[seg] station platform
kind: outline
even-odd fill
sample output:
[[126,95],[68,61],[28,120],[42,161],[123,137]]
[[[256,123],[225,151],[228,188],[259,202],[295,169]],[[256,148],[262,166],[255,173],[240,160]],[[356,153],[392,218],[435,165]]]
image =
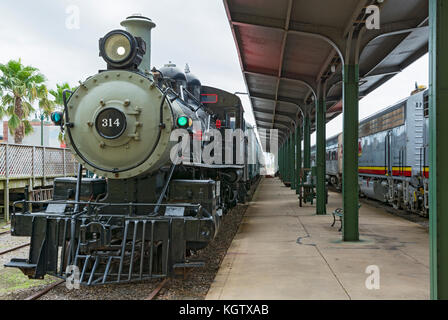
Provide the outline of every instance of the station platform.
[[[429,255],[429,237],[427,229],[418,224],[393,215],[379,208],[363,203],[360,209],[360,242],[344,243],[342,239],[338,222],[332,227],[333,218],[331,212],[342,205],[342,194],[329,192],[327,216],[316,216],[314,206],[306,205],[300,209],[295,191],[285,187],[278,178],[264,178],[260,184],[232,243],[224,259],[206,298],[215,300],[244,299],[292,300],[299,299],[429,299],[430,286]],[[365,272],[368,266],[378,266],[379,280],[379,290],[366,285],[366,280],[370,285],[372,275]]]

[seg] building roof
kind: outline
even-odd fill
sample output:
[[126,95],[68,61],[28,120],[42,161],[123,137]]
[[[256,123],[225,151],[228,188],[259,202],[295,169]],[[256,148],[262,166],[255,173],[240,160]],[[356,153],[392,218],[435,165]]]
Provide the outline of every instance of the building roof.
[[[359,42],[353,41],[352,45],[359,46],[359,58],[360,78],[359,97],[363,97],[383,84],[423,55],[428,51],[429,28],[428,23],[428,0],[312,0],[223,0],[234,37],[242,70],[258,128],[271,129],[279,129],[280,144],[301,120],[303,107],[312,106],[320,83],[326,80],[327,122],[342,113],[342,67],[346,58],[347,41],[351,34],[359,35]],[[379,8],[380,18],[380,29],[366,29],[366,20],[371,14],[365,10],[370,5],[375,5]],[[314,111],[311,116],[314,131]]]

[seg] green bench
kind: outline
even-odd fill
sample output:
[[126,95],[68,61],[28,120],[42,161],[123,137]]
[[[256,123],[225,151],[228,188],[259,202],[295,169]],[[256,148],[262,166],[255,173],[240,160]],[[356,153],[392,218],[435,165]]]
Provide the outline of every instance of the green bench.
[[338,208],[332,212],[333,218],[333,222],[331,226],[332,228],[336,223],[336,217],[338,217],[340,222],[340,227],[338,231],[340,232],[342,230],[342,226],[343,210],[342,208]]
[[[333,228],[336,223],[336,219],[339,218],[340,226],[339,230],[337,231],[341,232],[342,231],[342,227],[343,221],[342,222],[343,214],[343,210],[342,208],[338,208],[332,212],[333,218],[333,222],[331,226]],[[358,204],[358,210],[361,206],[361,204]]]

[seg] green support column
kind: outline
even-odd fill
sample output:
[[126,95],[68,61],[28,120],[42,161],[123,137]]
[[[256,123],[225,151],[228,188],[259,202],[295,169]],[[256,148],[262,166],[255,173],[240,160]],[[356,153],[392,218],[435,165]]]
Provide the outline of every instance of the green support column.
[[288,137],[285,142],[284,153],[285,172],[285,177],[284,182],[287,182],[289,178],[288,161],[287,157],[288,143]]
[[307,112],[305,112],[304,125],[304,131],[303,135],[304,143],[304,161],[303,165],[305,169],[311,169],[311,154],[310,137],[311,139],[310,117],[307,110]]
[[288,168],[286,166],[286,140],[285,143],[283,145],[283,181],[286,181],[286,177],[288,170]]
[[287,144],[286,153],[286,158],[288,170],[288,178],[287,182],[291,183],[291,167],[292,169],[291,162],[291,156],[290,152],[291,148],[291,141],[290,136],[289,136]]
[[295,190],[295,141],[294,132],[292,132],[290,136],[290,149],[289,153],[290,167],[290,174],[291,184],[290,188],[293,190]]
[[279,167],[280,179],[283,180],[283,171],[284,173],[283,168],[283,145],[281,145],[279,149],[279,163],[278,161]]
[[288,178],[287,182],[291,183],[291,160],[290,153],[291,145],[291,141],[290,136],[288,139],[286,151],[286,158],[288,170]]
[[285,139],[285,143],[283,145],[283,181],[287,181],[288,169],[286,161],[286,142],[287,142]]
[[292,152],[291,156],[293,168],[292,169],[292,174],[291,189],[294,190],[296,189],[296,176],[295,157],[295,149],[296,147],[295,142],[296,144],[295,137],[295,131],[291,133],[292,145],[291,152]]
[[284,154],[285,156],[285,180],[282,181],[284,182],[288,182],[289,178],[288,158],[288,146],[289,139],[287,138],[286,137]]
[[287,151],[288,139],[286,139],[284,145],[283,155],[284,157],[284,177],[283,182],[287,182],[288,178],[288,174],[287,159]]
[[342,183],[343,195],[343,241],[359,241],[358,202],[358,145],[358,118],[359,72],[359,65],[344,65],[343,93],[343,98],[344,102],[343,113],[343,179]]
[[286,141],[285,141],[282,147],[282,181],[285,181],[286,173],[286,166],[285,155],[285,151]]
[[448,300],[448,196],[448,152],[446,141],[448,134],[448,128],[446,124],[448,120],[448,39],[446,35],[448,28],[448,2],[444,0],[430,0],[430,33],[429,50],[430,54],[429,99],[430,144],[429,157],[430,164],[429,173],[429,199],[430,209],[429,213],[430,227],[430,261],[431,299]]
[[301,129],[303,129],[299,126],[296,131],[296,147],[297,145],[296,152],[296,174],[297,172],[296,179],[296,194],[299,194],[300,188],[299,190],[299,186],[301,182],[300,178],[300,174],[302,166],[302,160],[301,141]]
[[325,87],[323,84],[320,89],[318,94],[318,98],[316,102],[316,125],[317,129],[316,136],[316,163],[317,171],[316,194],[316,215],[326,215],[326,135],[325,131],[326,121],[326,112],[325,91]]
[[286,173],[286,167],[285,163],[286,165],[285,158],[285,150],[286,142],[285,142],[282,147],[282,181],[285,181]]
[[287,179],[288,171],[288,169],[286,165],[286,141],[287,143],[286,139],[285,142],[283,144],[283,171],[282,180],[284,183]]
[[295,190],[296,190],[298,185],[297,182],[297,174],[298,176],[297,167],[297,147],[298,149],[297,142],[297,133],[298,129],[297,127],[293,134],[294,147],[293,150],[294,165],[294,169],[293,171],[294,173],[293,178],[293,182],[292,189]]

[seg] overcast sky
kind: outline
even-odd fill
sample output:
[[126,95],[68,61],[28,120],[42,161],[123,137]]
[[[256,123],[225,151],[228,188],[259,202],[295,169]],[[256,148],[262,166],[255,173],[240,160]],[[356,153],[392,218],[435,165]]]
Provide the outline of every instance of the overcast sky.
[[[128,0],[124,1],[86,0],[2,0],[2,9],[0,13],[0,62],[4,63],[11,59],[21,58],[23,63],[35,66],[47,77],[49,87],[54,87],[56,83],[68,81],[72,86],[106,66],[98,54],[98,39],[111,30],[121,28],[120,22],[129,15],[139,13],[152,19],[157,25],[152,34],[152,65],[158,67],[170,61],[183,68],[187,62],[192,72],[199,77],[203,84],[218,87],[231,92],[246,92],[235,45],[222,0]],[[372,93],[360,102],[360,115],[361,119],[409,95],[416,83],[428,85],[428,59],[427,55]],[[327,138],[342,131],[342,117],[340,116],[327,125]],[[67,29],[67,22],[72,23],[73,6],[79,9],[79,29]],[[249,100],[242,95],[248,121],[253,122],[253,116]]]

